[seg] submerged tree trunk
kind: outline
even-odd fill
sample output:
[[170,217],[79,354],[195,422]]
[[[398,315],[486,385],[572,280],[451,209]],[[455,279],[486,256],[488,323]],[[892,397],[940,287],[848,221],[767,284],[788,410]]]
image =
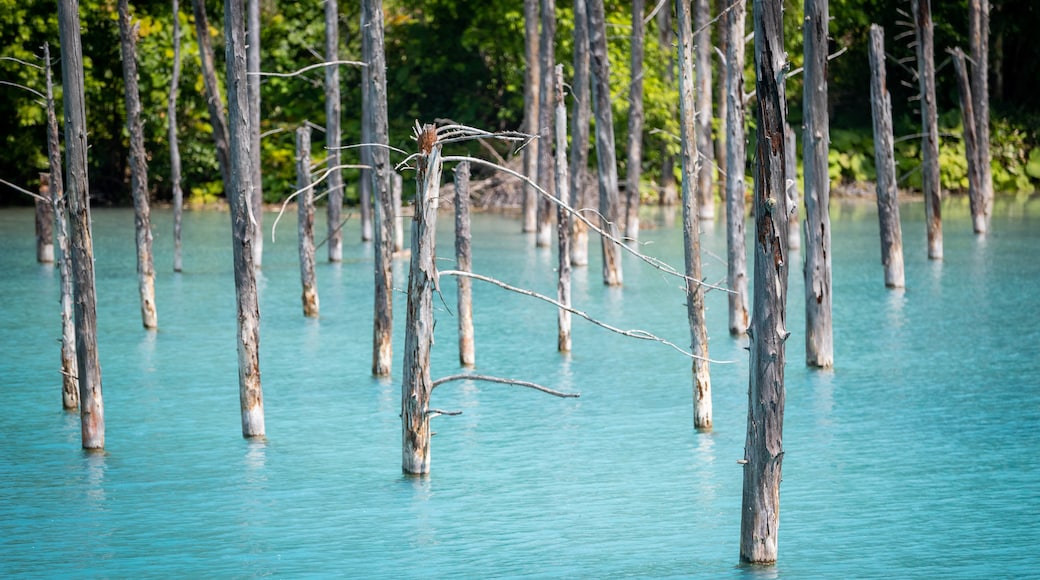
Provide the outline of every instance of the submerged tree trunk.
[[641,179],[643,126],[644,122],[643,103],[644,28],[643,23],[644,0],[632,0],[631,59],[631,80],[629,90],[629,110],[627,144],[626,183],[626,207],[625,236],[631,240],[638,240],[639,232],[640,184]]
[[134,204],[138,282],[142,323],[146,329],[157,329],[157,318],[154,283],[155,277],[152,252],[152,239],[147,178],[147,161],[144,145],[143,125],[137,77],[136,48],[138,26],[131,24],[129,11],[128,0],[119,0],[118,8],[127,120],[130,142],[130,160],[132,195]]
[[[373,106],[370,102],[372,96],[370,88],[371,78],[366,69],[361,68],[361,94],[362,108],[361,135],[362,143],[367,145],[360,149],[360,159],[363,167],[360,173],[359,189],[361,225],[361,239],[362,243],[373,241],[373,214],[374,210],[372,194],[373,178],[372,173],[374,144],[374,138],[372,134],[372,123],[368,116]],[[361,43],[362,61],[366,63],[370,62],[372,58],[372,40],[365,27],[372,18],[369,13],[370,7],[367,2],[361,2],[360,10],[361,28]],[[330,215],[329,223],[330,235],[333,222]],[[330,261],[334,261],[333,256],[330,250]]]
[[[729,168],[726,153],[726,132],[722,127],[728,114],[727,81],[724,69],[726,65],[724,56],[728,50],[730,34],[729,28],[725,25],[727,11],[736,8],[731,6],[733,0],[715,0],[716,19],[720,22],[712,26],[718,31],[718,44],[717,51],[720,57],[719,70],[716,93],[717,99],[715,104],[720,125],[720,129],[714,141],[715,163],[718,169],[718,190],[721,195],[725,196]],[[742,42],[743,36],[741,31],[740,37]]]
[[978,144],[978,135],[975,123],[976,118],[973,106],[973,100],[965,54],[960,48],[956,48],[951,51],[956,75],[963,127],[963,137],[966,152],[970,207],[975,234],[985,233],[988,220],[987,209],[983,189]]
[[246,75],[245,28],[241,0],[225,0],[225,30],[230,134],[230,187],[228,192],[231,208],[235,284],[238,321],[237,332],[240,404],[243,437],[262,437],[265,433],[265,424],[259,360],[259,310],[252,243],[255,239],[249,206],[253,171],[250,131],[250,113]]
[[[538,173],[538,185],[551,196],[555,196],[552,143],[554,136],[553,125],[554,103],[554,76],[555,54],[554,46],[555,28],[555,0],[541,0],[541,30],[539,50],[539,63],[540,75],[538,117],[539,131],[539,141],[537,169]],[[553,204],[547,195],[538,197],[536,243],[536,247],[550,247],[552,238],[552,214]]]
[[[327,167],[329,171],[327,192],[328,252],[330,262],[338,262],[342,260],[342,231],[340,225],[344,191],[342,172],[338,167],[340,163],[341,120],[340,97],[340,78],[338,66],[326,66],[325,71],[325,95]],[[325,0],[324,24],[325,28],[325,58],[327,62],[334,62],[339,60],[338,0]]]
[[785,60],[783,37],[782,3],[778,0],[754,0],[756,92],[758,100],[754,206],[755,231],[754,242],[754,293],[751,325],[749,329],[750,369],[747,432],[743,465],[743,483],[740,540],[740,559],[746,562],[767,564],[776,562],[779,519],[779,491],[783,453],[782,440],[785,397],[784,371],[785,361],[787,282],[789,265],[786,245],[788,212],[785,188],[785,161],[784,131],[786,111],[784,76],[790,65]]
[[977,137],[977,147],[976,151],[980,172],[980,195],[983,205],[983,218],[974,218],[974,228],[976,233],[985,233],[988,229],[994,197],[990,147],[990,130],[988,65],[989,53],[989,19],[990,5],[989,0],[969,0],[969,35],[971,59],[973,65],[971,69],[971,89]]
[[693,22],[696,78],[696,104],[695,115],[698,161],[701,169],[698,174],[697,199],[697,209],[699,218],[709,220],[714,219],[713,165],[714,151],[712,141],[712,112],[711,29],[709,0],[693,0]]
[[[668,7],[657,10],[658,41],[663,51],[663,57],[666,61],[664,83],[669,90],[674,86],[675,78],[675,61],[672,47],[674,42],[671,19],[672,10]],[[677,188],[675,176],[675,159],[669,148],[669,144],[666,139],[661,145],[661,168],[659,204],[663,206],[674,206],[677,202]],[[669,116],[674,115],[674,108],[669,107]]]
[[881,260],[884,267],[885,286],[892,288],[902,288],[905,284],[897,185],[890,95],[887,89],[883,29],[875,24],[870,27],[869,57],[872,74],[871,79],[871,100],[873,116],[873,131],[875,150],[876,186],[881,246]]
[[[525,71],[524,102],[524,115],[525,131],[533,136],[538,133],[539,120],[540,68],[533,63],[539,63],[539,0],[524,0],[525,34],[525,61],[528,65]],[[526,233],[535,232],[537,228],[537,212],[540,196],[534,187],[525,182],[522,212],[522,231]],[[533,140],[524,148],[524,175],[533,182],[538,183],[537,166],[539,140]]]
[[828,165],[829,131],[827,69],[829,12],[827,0],[804,0],[804,67],[803,116],[804,120],[803,155],[806,246],[803,251],[806,319],[806,362],[810,367],[829,368],[834,364],[832,319],[831,248],[831,233],[829,213],[830,185]]
[[296,160],[297,188],[300,192],[298,200],[298,239],[302,292],[301,297],[304,317],[318,317],[320,308],[315,269],[315,250],[313,226],[315,217],[313,188],[311,186],[310,161],[311,143],[311,128],[305,124],[296,129]]
[[52,203],[52,196],[48,173],[40,173],[39,195],[42,199],[35,199],[35,216],[37,259],[38,263],[54,263],[54,215]]
[[[557,65],[555,69],[555,137],[556,155],[555,178],[558,199],[566,201],[570,199],[567,159],[567,138],[566,123],[567,115],[563,89],[563,65]],[[570,245],[571,215],[561,205],[557,205],[558,271],[558,301],[566,307],[571,307],[571,278]],[[558,309],[558,352],[570,352],[572,345],[570,312],[565,309]]]
[[744,117],[744,71],[745,53],[743,39],[746,16],[744,3],[737,3],[724,18],[728,37],[739,40],[727,44],[726,63],[726,165],[730,170],[726,182],[727,250],[727,282],[731,292],[728,296],[730,334],[736,336],[745,334],[748,326],[748,289],[746,241],[745,176],[746,155]]
[[403,251],[404,235],[404,217],[402,211],[403,179],[399,173],[393,172],[391,181],[392,193],[394,222],[394,235],[393,252],[396,253]]
[[785,127],[786,149],[788,153],[785,164],[786,170],[786,186],[789,211],[788,234],[788,247],[791,253],[801,249],[801,225],[799,204],[801,199],[797,171],[797,150],[796,133],[788,123]]
[[939,174],[939,144],[935,82],[933,27],[929,0],[911,0],[917,41],[916,45],[922,125],[922,187],[924,195],[929,259],[939,260],[943,258],[943,244],[941,210],[942,195]]
[[214,61],[214,53],[209,32],[209,25],[204,0],[192,0],[193,11],[202,72],[210,121],[212,128],[218,163],[225,190],[229,189],[229,145],[228,126],[224,108],[223,99],[220,93]]
[[[456,268],[463,272],[472,272],[469,187],[470,167],[468,160],[458,164],[454,169],[455,189],[455,240]],[[475,356],[474,333],[472,314],[472,279],[460,275],[457,279],[458,343],[460,364],[465,367],[475,366]]]
[[[571,123],[572,143],[570,153],[570,199],[566,200],[573,208],[580,210],[585,207],[587,202],[585,177],[588,164],[591,107],[589,75],[587,0],[574,0],[574,52],[573,59],[574,75],[571,85],[571,90],[575,104]],[[571,220],[572,225],[571,266],[586,266],[588,262],[588,232],[586,224],[581,220]]]
[[172,0],[173,28],[173,65],[167,111],[169,148],[170,152],[170,175],[173,203],[173,226],[174,248],[173,268],[175,272],[181,272],[183,268],[182,259],[182,232],[183,194],[181,186],[181,164],[177,128],[177,99],[180,74],[180,41],[179,4],[178,0]]
[[[587,14],[592,94],[596,121],[596,148],[598,163],[599,187],[599,204],[601,229],[614,239],[618,239],[619,199],[616,155],[609,81],[610,75],[607,47],[604,6],[603,0],[587,0]],[[623,283],[621,251],[617,244],[605,236],[601,236],[601,243],[604,285],[619,286]]]
[[75,301],[74,311],[78,369],[82,448],[87,449],[104,449],[105,429],[101,374],[97,346],[96,294],[87,172],[87,133],[84,96],[84,71],[77,0],[58,0],[58,10],[65,118],[66,168],[68,183],[68,207],[70,223],[70,250]]
[[260,124],[261,119],[260,100],[260,0],[247,0],[247,80],[250,122],[251,178],[250,210],[254,221],[253,238],[254,267],[260,268],[262,264],[263,244],[263,208]]
[[430,374],[430,353],[433,337],[433,291],[437,284],[437,273],[435,263],[435,235],[441,168],[441,148],[433,125],[425,125],[418,136],[420,156],[417,160],[415,212],[413,217],[407,312],[405,332],[404,373],[402,385],[402,466],[405,474],[429,474],[430,466],[430,442],[429,403],[432,386]]
[[694,356],[692,364],[694,391],[694,427],[700,430],[711,430],[713,420],[710,376],[708,362],[708,341],[707,337],[701,267],[698,201],[695,188],[698,172],[707,170],[700,166],[696,147],[697,139],[694,117],[693,37],[688,3],[684,0],[676,0],[679,44],[680,110],[684,248],[688,321],[691,335],[691,352]]

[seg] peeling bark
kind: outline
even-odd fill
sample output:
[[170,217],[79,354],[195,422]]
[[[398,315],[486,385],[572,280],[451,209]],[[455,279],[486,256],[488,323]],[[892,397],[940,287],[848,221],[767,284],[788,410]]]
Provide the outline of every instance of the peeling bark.
[[296,129],[296,157],[297,189],[301,191],[298,200],[298,239],[302,292],[301,297],[304,317],[318,317],[320,309],[315,270],[315,250],[313,229],[315,216],[313,188],[311,186],[310,162],[311,142],[311,130],[309,126],[303,125]]
[[[563,65],[557,65],[555,69],[555,144],[556,148],[555,179],[557,195],[562,200],[570,199],[567,155],[566,108],[563,91]],[[567,307],[571,305],[571,277],[570,244],[571,214],[561,206],[557,205],[558,273],[558,301]],[[570,352],[572,345],[570,312],[565,309],[558,309],[558,352]]]
[[894,157],[893,127],[891,113],[891,98],[887,89],[883,29],[876,24],[871,26],[869,52],[871,71],[871,100],[873,115],[873,131],[875,148],[876,186],[881,246],[881,260],[884,267],[885,286],[892,288],[902,288],[905,284],[901,229],[899,213],[896,167]]

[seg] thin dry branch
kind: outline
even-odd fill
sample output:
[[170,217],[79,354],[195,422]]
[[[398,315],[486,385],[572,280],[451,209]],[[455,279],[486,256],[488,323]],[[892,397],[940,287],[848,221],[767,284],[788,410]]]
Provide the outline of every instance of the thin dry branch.
[[[531,382],[497,377],[485,375],[469,374],[458,374],[444,377],[434,380],[431,385],[431,390],[442,384],[453,381],[472,380],[517,386],[534,389],[561,398],[576,398],[580,397],[580,393],[567,393],[551,389]],[[457,413],[440,413],[443,414],[459,414]]]
[[298,189],[291,193],[283,202],[276,218],[272,226],[272,242],[275,242],[275,230],[289,203],[297,196],[307,191],[312,189],[328,177],[333,172],[338,169],[366,169],[371,167],[367,165],[349,164],[342,164],[325,169],[322,175],[306,187]]
[[247,75],[251,76],[272,77],[287,78],[297,76],[308,71],[331,66],[346,65],[350,65],[366,67],[366,63],[358,61],[341,60],[329,61],[310,65],[289,73],[263,72],[248,72]]
[[0,183],[8,186],[14,189],[19,192],[30,196],[37,200],[47,203],[50,203],[50,200],[14,184],[5,180],[0,179]]

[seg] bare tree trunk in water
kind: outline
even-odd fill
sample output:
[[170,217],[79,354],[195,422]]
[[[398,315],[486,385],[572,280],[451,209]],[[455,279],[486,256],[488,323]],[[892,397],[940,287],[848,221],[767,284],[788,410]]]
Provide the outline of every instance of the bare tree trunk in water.
[[37,259],[38,263],[54,263],[54,218],[50,185],[48,173],[40,173],[39,194],[43,199],[35,199],[35,216]]
[[[341,121],[340,96],[340,78],[338,66],[327,66],[325,70],[325,95],[327,167],[332,172],[328,175],[327,202],[327,219],[329,231],[327,243],[330,263],[342,261],[342,231],[340,225],[344,191],[342,171],[336,167],[340,164]],[[325,0],[324,24],[325,28],[325,58],[327,62],[339,61],[339,39],[338,0]]]
[[225,190],[229,189],[229,145],[228,126],[224,108],[223,98],[220,93],[214,61],[214,53],[209,33],[209,25],[204,0],[192,0],[193,11],[202,72],[210,121],[213,131],[213,137],[216,149],[217,158]]
[[180,76],[180,41],[179,4],[178,0],[172,0],[173,28],[173,65],[167,111],[168,125],[168,137],[170,153],[170,163],[171,171],[170,176],[173,201],[173,223],[174,249],[173,268],[175,272],[182,272],[182,233],[183,193],[181,187],[181,164],[177,128],[177,103],[178,87]]
[[101,374],[97,346],[96,293],[87,168],[87,133],[84,96],[84,71],[77,0],[58,0],[58,10],[65,117],[66,173],[68,180],[68,206],[70,225],[70,250],[75,302],[74,309],[78,370],[82,448],[87,449],[104,449],[105,429]]
[[942,194],[939,173],[939,142],[936,98],[935,94],[934,33],[929,0],[911,0],[911,4],[915,26],[917,43],[916,44],[922,125],[922,183],[925,205],[929,259],[938,260],[943,259],[943,245],[941,211]]
[[152,252],[152,239],[147,178],[147,161],[144,145],[143,125],[137,77],[136,48],[138,26],[131,25],[128,0],[119,0],[118,7],[128,132],[130,137],[130,161],[132,192],[135,214],[136,250],[138,281],[142,324],[147,329],[157,329],[157,318],[154,283],[155,277]]
[[246,74],[245,26],[242,0],[224,0],[227,75],[231,186],[228,192],[231,208],[235,283],[238,321],[237,332],[240,404],[243,437],[264,437],[265,427],[259,360],[259,310],[252,243],[255,239],[250,211],[253,169],[250,133],[250,112]]
[[717,117],[720,122],[720,129],[714,141],[715,162],[718,168],[718,192],[724,196],[727,190],[728,162],[726,154],[726,132],[721,127],[725,122],[728,112],[728,104],[726,83],[727,79],[724,70],[726,64],[724,56],[728,50],[730,34],[726,22],[727,9],[731,10],[732,0],[715,0],[716,17],[719,22],[712,27],[717,29],[718,36],[719,72],[716,91],[717,95],[716,103],[717,111]]
[[[470,166],[468,161],[462,161],[454,168],[455,190],[455,251],[458,271],[472,272],[470,213],[469,184]],[[462,276],[457,277],[458,344],[460,365],[472,368],[475,364],[474,330],[472,316],[472,279]]]
[[693,38],[689,5],[685,0],[676,0],[679,44],[680,110],[684,250],[685,265],[687,313],[691,336],[692,367],[694,388],[694,425],[697,430],[710,431],[713,424],[711,386],[708,362],[708,344],[704,304],[704,288],[700,283],[702,276],[700,252],[699,213],[697,209],[698,198],[694,189],[698,173],[708,170],[700,166],[696,147],[697,139],[695,122],[693,54]]
[[[539,118],[540,68],[533,63],[539,63],[539,0],[524,0],[525,32],[525,61],[528,65],[525,71],[524,104],[524,128],[526,132],[533,135],[538,133]],[[537,191],[529,183],[525,182],[522,213],[522,231],[526,233],[535,232],[537,228],[537,209],[540,197]],[[537,167],[539,140],[534,140],[524,148],[524,175],[533,182],[538,183]]]
[[976,234],[985,233],[988,220],[986,204],[983,191],[980,153],[978,147],[978,134],[968,69],[964,52],[959,47],[950,51],[954,65],[957,81],[963,128],[963,139],[965,146],[969,187],[969,198],[974,230]]
[[263,241],[263,204],[261,159],[262,153],[260,133],[261,112],[260,107],[261,98],[260,93],[260,0],[247,0],[247,80],[250,121],[250,147],[252,168],[250,206],[251,213],[255,222],[253,236],[254,267],[258,268],[262,267]]
[[872,73],[871,80],[871,100],[873,115],[873,130],[875,150],[876,186],[881,246],[881,260],[884,267],[885,286],[892,288],[901,288],[905,286],[903,256],[894,152],[893,126],[891,112],[891,99],[887,88],[883,29],[875,24],[870,27],[869,59]]
[[[601,229],[614,239],[618,239],[619,198],[616,155],[609,81],[610,72],[607,48],[604,6],[603,0],[588,0],[587,8],[592,96],[596,120],[596,145],[599,180],[599,202]],[[620,248],[611,240],[601,235],[601,246],[603,261],[603,281],[607,286],[620,286],[623,282],[623,275]]]
[[786,147],[788,154],[786,158],[786,186],[789,211],[788,230],[788,247],[791,253],[801,249],[801,223],[799,211],[799,205],[801,196],[797,171],[797,150],[796,133],[788,123],[785,128]]
[[[539,63],[540,75],[538,116],[539,128],[539,141],[537,169],[538,173],[538,185],[550,195],[555,196],[552,142],[554,135],[553,124],[554,98],[554,77],[555,55],[554,46],[555,28],[555,0],[541,0],[541,30],[539,50]],[[552,238],[552,212],[553,204],[548,197],[538,195],[536,243],[536,247],[550,247]]]
[[745,53],[743,40],[746,16],[744,3],[739,3],[725,15],[725,27],[729,38],[739,40],[727,44],[726,58],[727,64],[725,77],[726,81],[726,165],[730,172],[726,181],[727,243],[727,284],[732,293],[728,295],[729,319],[729,333],[735,336],[744,335],[748,326],[748,288],[746,239],[745,176],[746,155],[744,117],[744,71]]
[[743,463],[743,483],[740,536],[740,559],[746,563],[771,564],[777,561],[780,486],[783,454],[782,441],[785,398],[784,369],[785,361],[787,281],[789,265],[786,245],[788,212],[785,185],[785,145],[786,101],[784,77],[790,66],[785,59],[781,0],[754,0],[756,92],[759,103],[757,108],[757,141],[754,202],[755,235],[754,240],[754,299],[749,337],[750,363],[747,433]]
[[311,187],[310,159],[311,145],[311,128],[305,124],[296,129],[296,156],[297,189],[301,191],[298,200],[298,239],[302,292],[301,297],[304,317],[318,317],[320,308],[315,269],[315,249],[313,228],[315,216],[313,187]]
[[984,219],[974,219],[974,228],[976,233],[985,233],[988,229],[994,197],[990,147],[989,83],[988,79],[989,65],[989,22],[990,5],[989,0],[969,0],[969,33],[971,58],[973,65],[971,71],[971,91],[974,102],[974,111],[977,136],[977,153],[980,170],[980,196],[982,200]]
[[[558,198],[565,201],[570,199],[567,159],[567,116],[563,90],[563,64],[555,66],[555,130],[556,162],[555,173],[556,189]],[[558,272],[558,301],[569,308],[571,302],[570,222],[571,218],[570,213],[557,204]],[[563,309],[558,309],[558,352],[570,352],[572,345],[570,311]]]
[[[659,44],[663,49],[664,54],[663,58],[667,59],[664,78],[665,86],[669,88],[674,87],[675,77],[675,64],[672,47],[674,40],[671,19],[672,10],[668,8],[657,11],[657,21],[659,40]],[[661,149],[661,175],[659,205],[671,207],[676,204],[678,195],[675,177],[675,168],[674,157],[670,151],[666,140]],[[669,114],[674,116],[674,109],[669,107]]]
[[[571,92],[575,102],[571,128],[572,140],[570,155],[570,199],[566,200],[573,208],[580,210],[586,206],[587,201],[585,177],[588,164],[591,104],[589,77],[588,28],[586,5],[587,0],[574,0],[574,52],[573,59],[574,75],[571,85]],[[571,266],[586,266],[588,262],[588,232],[586,224],[580,220],[571,220],[572,225]]]
[[391,180],[394,222],[394,235],[393,252],[396,253],[403,251],[404,235],[404,219],[402,211],[403,179],[399,172],[393,172]]
[[[373,181],[372,172],[374,147],[366,146],[361,148],[360,155],[361,164],[366,167],[360,171],[359,196],[360,200],[361,230],[361,242],[372,242],[373,234],[373,212],[372,185]],[[372,134],[372,123],[369,117],[372,107],[370,101],[372,97],[370,87],[371,79],[364,67],[361,71],[362,113],[361,132],[362,144],[374,144],[374,138]],[[360,7],[361,25],[361,39],[362,61],[366,63],[370,62],[372,57],[371,37],[365,33],[365,26],[372,18],[368,12],[370,8],[366,2],[362,2]],[[331,217],[329,223],[329,228],[333,227]]]
[[640,187],[642,163],[642,143],[644,119],[643,106],[644,27],[643,22],[644,0],[632,0],[631,59],[631,81],[629,89],[629,111],[627,145],[626,184],[626,206],[625,237],[634,241],[638,240],[639,230]]
[[698,162],[701,168],[698,174],[697,201],[697,211],[701,219],[710,220],[714,218],[713,166],[714,150],[712,143],[712,90],[711,53],[712,49],[709,0],[693,0],[693,29],[696,33],[694,40],[696,79],[696,105],[695,116],[697,140]]

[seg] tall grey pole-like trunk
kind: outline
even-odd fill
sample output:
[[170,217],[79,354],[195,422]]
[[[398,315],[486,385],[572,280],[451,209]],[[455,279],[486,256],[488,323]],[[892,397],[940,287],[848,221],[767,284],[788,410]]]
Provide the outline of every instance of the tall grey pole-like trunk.
[[[555,175],[556,189],[558,198],[565,201],[571,198],[569,190],[569,180],[567,160],[567,114],[563,90],[563,64],[555,66],[555,144],[556,150]],[[571,215],[561,206],[557,205],[558,274],[558,301],[569,308],[571,302],[571,251],[570,247]],[[558,352],[570,352],[572,347],[571,326],[571,313],[564,309],[558,309]]]
[[[340,78],[338,66],[327,66],[325,70],[325,94],[327,166],[331,172],[328,176],[327,201],[327,214],[329,227],[328,244],[329,261],[338,262],[342,260],[342,231],[340,224],[343,204],[344,188],[342,173],[337,167],[340,163],[341,120],[340,95]],[[339,60],[339,39],[338,0],[325,0],[325,58],[329,63]]]
[[157,317],[154,286],[155,278],[152,250],[152,239],[147,178],[147,159],[144,147],[143,122],[141,118],[141,105],[137,78],[136,45],[138,26],[131,24],[128,0],[119,0],[118,7],[127,122],[130,141],[130,162],[132,195],[134,204],[138,284],[142,322],[145,329],[157,329]]
[[978,138],[971,86],[966,58],[963,50],[958,47],[950,51],[952,58],[956,75],[963,128],[963,138],[966,153],[970,208],[973,221],[973,226],[975,233],[985,233],[988,220],[987,209],[983,191]]
[[[527,133],[534,135],[538,133],[539,122],[540,68],[533,63],[540,63],[539,52],[539,0],[524,0],[525,34],[525,61],[528,65],[525,71],[524,100],[524,128]],[[529,183],[525,183],[524,188],[522,212],[522,231],[526,233],[537,232],[537,211],[540,195]],[[538,176],[537,164],[539,156],[538,152],[539,140],[533,140],[524,148],[524,175],[537,184]]]
[[[541,29],[539,49],[539,65],[540,75],[538,117],[539,127],[539,141],[537,169],[539,186],[550,195],[555,196],[552,142],[554,135],[553,125],[554,107],[554,75],[555,57],[554,42],[556,26],[555,21],[555,0],[541,0]],[[553,204],[548,197],[540,195],[538,199],[536,242],[536,247],[550,247],[552,238],[552,216]]]
[[939,260],[943,258],[943,244],[941,210],[942,195],[939,174],[939,142],[936,97],[935,92],[934,33],[929,0],[910,0],[915,25],[916,41],[917,68],[921,98],[919,105],[921,110],[922,128],[922,185],[926,215],[928,259]]
[[230,178],[229,167],[229,132],[223,99],[220,93],[214,61],[214,52],[209,32],[209,24],[205,6],[205,0],[192,0],[193,11],[196,33],[207,103],[216,151],[217,159],[225,189],[229,189]]
[[417,161],[415,211],[412,224],[411,251],[405,331],[404,369],[402,385],[402,469],[407,474],[428,474],[430,469],[430,440],[429,403],[432,386],[430,371],[430,353],[433,337],[433,291],[437,284],[437,274],[435,262],[435,234],[441,170],[441,148],[433,125],[425,125],[417,136],[420,155]]
[[87,170],[88,145],[85,106],[83,58],[77,0],[58,0],[58,15],[61,53],[65,126],[67,192],[70,227],[70,251],[75,302],[74,311],[78,370],[82,448],[87,449],[104,449],[105,429],[101,371],[97,344],[96,291]]
[[62,162],[53,91],[52,73],[49,44],[45,42],[44,49],[47,107],[47,130],[48,158],[50,173],[50,196],[55,228],[61,292],[60,298],[62,326],[61,354],[62,392],[63,409],[76,409],[79,404],[79,383],[77,377],[76,333],[74,323],[73,281],[66,214],[67,205],[62,176]]
[[[574,0],[573,5],[574,12],[573,59],[574,74],[571,84],[571,92],[575,102],[571,122],[572,143],[570,153],[570,199],[568,203],[574,208],[579,210],[585,207],[588,201],[585,178],[588,164],[591,108],[587,9],[587,0]],[[588,232],[586,224],[582,220],[572,220],[571,266],[586,266],[588,262]]]
[[788,230],[788,247],[791,252],[801,250],[801,240],[800,197],[800,186],[797,174],[797,143],[796,132],[788,123],[785,128],[786,147],[788,154],[786,158],[786,185],[789,211]]
[[[455,196],[455,252],[458,270],[465,272],[472,272],[469,187],[470,166],[468,161],[463,161],[454,168]],[[472,279],[460,275],[456,278],[457,288],[458,334],[459,361],[462,366],[471,367],[475,365],[474,329],[472,315]]]
[[786,120],[786,100],[784,77],[790,65],[785,60],[781,0],[754,0],[756,92],[758,101],[754,207],[755,231],[754,242],[753,309],[749,333],[750,367],[747,431],[743,464],[743,482],[740,537],[740,557],[742,561],[763,564],[774,563],[777,558],[781,472],[783,453],[782,439],[785,398],[784,370],[785,360],[787,286],[789,261],[786,245],[788,210],[786,206],[784,128]]
[[640,188],[642,162],[642,145],[644,118],[643,106],[644,18],[644,0],[632,0],[631,56],[631,78],[629,90],[629,109],[627,143],[626,178],[626,202],[625,236],[632,241],[638,240],[639,230]]
[[180,58],[180,47],[179,0],[172,0],[173,28],[173,65],[167,110],[168,132],[168,138],[170,154],[170,175],[173,203],[173,227],[174,247],[173,268],[175,272],[181,272],[183,268],[182,255],[182,238],[183,192],[181,186],[181,164],[177,126],[177,101],[181,67]]
[[[666,60],[665,74],[663,79],[666,87],[673,87],[675,80],[675,61],[672,48],[674,41],[671,18],[672,10],[670,8],[658,10],[657,15],[658,39]],[[678,196],[675,175],[675,161],[674,156],[669,150],[669,143],[663,142],[661,149],[661,170],[659,204],[663,206],[675,206]],[[669,108],[669,114],[674,114],[674,109]]]
[[829,212],[830,182],[828,171],[829,125],[827,70],[829,11],[827,0],[804,0],[804,67],[803,115],[804,123],[803,141],[804,201],[806,212],[805,222],[806,244],[803,250],[806,321],[806,362],[810,367],[831,368],[834,362],[832,311],[831,252],[831,232]]
[[[730,35],[725,18],[724,11],[735,9],[730,7],[732,0],[715,0],[716,18],[720,21],[712,27],[717,29],[718,37],[718,44],[717,51],[720,57],[716,90],[717,98],[715,103],[717,114],[720,124],[724,125],[728,112],[728,104],[726,79],[724,57],[728,49]],[[724,196],[727,189],[728,163],[726,152],[726,131],[720,128],[714,141],[715,162],[718,169],[718,192]]]
[[678,28],[678,53],[680,93],[680,112],[684,253],[687,313],[691,337],[691,352],[695,357],[692,362],[694,413],[694,427],[699,430],[711,430],[713,422],[711,388],[708,360],[708,345],[704,301],[704,288],[701,284],[702,276],[699,224],[698,197],[695,188],[698,172],[707,170],[700,165],[696,146],[697,142],[694,94],[695,86],[693,66],[694,53],[690,6],[686,0],[676,0]]
[[254,240],[252,248],[254,255],[254,267],[260,268],[262,264],[263,246],[263,206],[261,158],[262,154],[260,132],[261,113],[260,78],[259,73],[261,69],[260,44],[260,0],[247,0],[247,80],[250,121],[250,142],[252,171],[251,184],[250,209],[255,223],[253,231]]
[[[602,230],[614,239],[618,239],[619,197],[615,143],[609,81],[610,71],[607,49],[604,4],[603,0],[587,0],[587,13],[592,97],[596,122],[596,146],[599,182],[599,207]],[[621,259],[621,249],[607,237],[601,236],[603,283],[610,286],[620,286],[623,282],[623,273]]]
[[[359,198],[361,225],[361,239],[362,243],[373,241],[373,206],[372,185],[373,147],[366,146],[361,148],[360,153],[361,164],[366,167],[360,171]],[[361,136],[362,143],[367,144],[373,143],[372,124],[367,115],[372,110],[370,85],[371,79],[366,70],[362,68],[361,75],[362,109]],[[370,36],[365,33],[365,26],[371,19],[369,13],[370,7],[366,2],[362,2],[360,7],[361,31],[361,43],[362,61],[366,63],[370,62],[372,49]],[[329,228],[334,227],[330,218]],[[330,262],[332,257],[330,252]]]
[[871,70],[871,101],[873,117],[873,131],[875,150],[876,186],[881,246],[881,260],[884,267],[885,286],[892,288],[902,288],[905,284],[901,228],[899,213],[891,106],[891,98],[887,88],[887,75],[885,67],[884,38],[883,28],[875,24],[870,27],[869,57]]
[[728,37],[739,41],[727,43],[725,76],[726,82],[726,166],[730,169],[726,182],[727,248],[727,284],[732,293],[728,295],[729,333],[736,336],[745,334],[749,321],[746,235],[745,178],[746,152],[744,118],[744,72],[745,52],[743,40],[746,16],[746,6],[741,2],[728,12],[724,21]]
[[404,235],[404,218],[402,210],[403,179],[400,173],[394,172],[391,181],[394,218],[394,235],[393,252],[396,253],[403,251]]
[[314,193],[311,184],[311,128],[305,124],[296,129],[296,159],[297,189],[301,191],[297,201],[298,229],[298,244],[302,292],[301,297],[304,317],[318,317],[320,310],[315,268],[314,220],[315,220]]
[[988,79],[989,69],[989,22],[990,5],[989,0],[969,0],[969,37],[972,66],[971,71],[971,88],[977,136],[977,154],[980,171],[980,196],[983,202],[983,210],[984,219],[974,219],[974,228],[976,233],[985,233],[988,229],[994,197],[990,145],[989,83]]
[[374,216],[375,290],[372,369],[375,376],[390,376],[392,360],[392,268],[394,214],[390,188],[390,175],[392,171],[387,148],[389,144],[387,102],[387,92],[382,0],[363,0],[363,14],[367,19],[363,26],[363,34],[368,36],[370,56],[363,74],[368,74],[368,110],[362,114],[370,124],[371,143],[376,146],[367,147],[371,152],[372,168],[370,172],[375,211]]
[[39,194],[43,199],[35,199],[35,222],[37,257],[37,263],[54,263],[54,216],[51,198],[51,191],[48,173],[40,173]]
[[694,39],[696,79],[696,105],[695,114],[697,149],[701,169],[698,174],[697,197],[697,207],[699,218],[709,220],[714,218],[713,168],[714,152],[712,141],[712,83],[711,56],[712,50],[709,0],[693,0],[693,29],[696,33]]
[[237,311],[237,339],[240,403],[243,437],[264,437],[265,425],[259,358],[259,309],[252,243],[255,239],[250,211],[253,169],[250,133],[250,112],[246,74],[245,26],[242,0],[224,0],[227,76],[231,186],[228,193],[231,204],[232,235]]

